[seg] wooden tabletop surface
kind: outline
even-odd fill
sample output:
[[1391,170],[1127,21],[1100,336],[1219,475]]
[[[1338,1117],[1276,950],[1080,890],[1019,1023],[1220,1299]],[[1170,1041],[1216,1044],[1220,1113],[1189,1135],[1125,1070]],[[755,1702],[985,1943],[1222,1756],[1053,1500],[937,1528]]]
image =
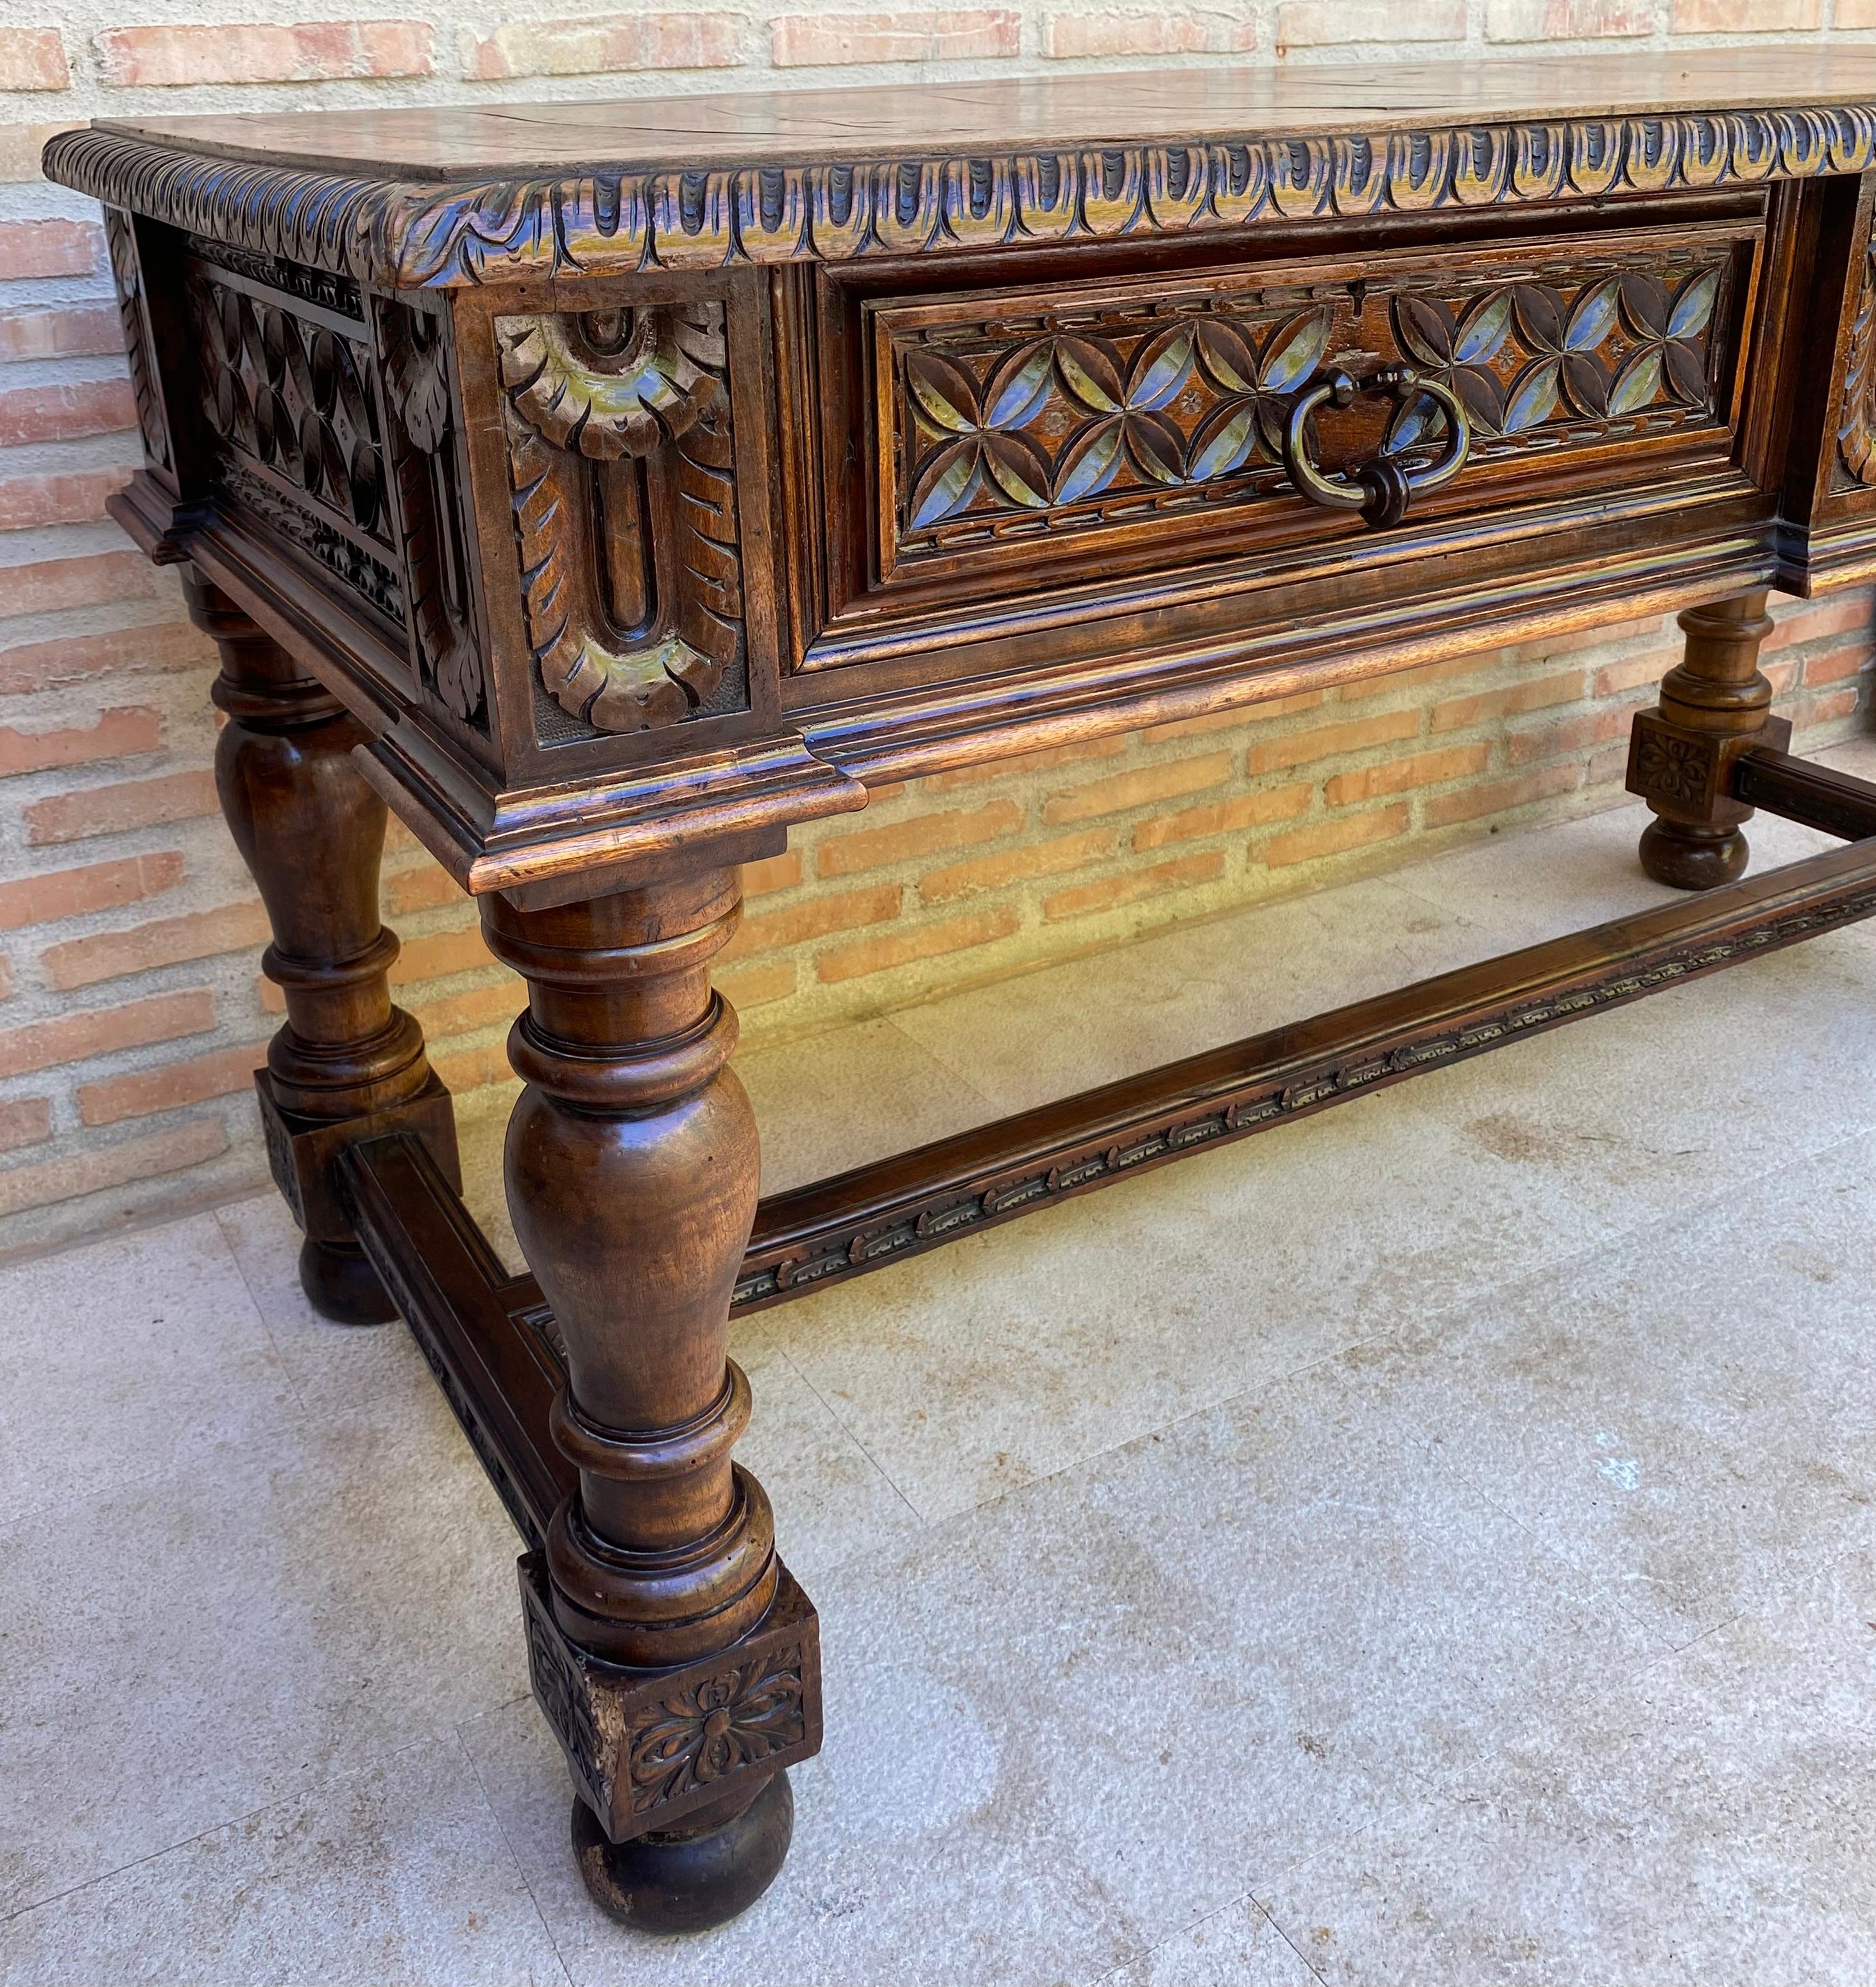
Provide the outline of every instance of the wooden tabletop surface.
[[100,120],[97,127],[203,154],[363,177],[436,181],[594,168],[669,170],[1051,147],[1297,136],[1328,131],[1382,131],[1445,124],[1876,103],[1876,49],[1776,46],[1463,62],[1304,66],[1193,65],[1123,74],[1097,73],[873,87],[646,96],[626,100]]

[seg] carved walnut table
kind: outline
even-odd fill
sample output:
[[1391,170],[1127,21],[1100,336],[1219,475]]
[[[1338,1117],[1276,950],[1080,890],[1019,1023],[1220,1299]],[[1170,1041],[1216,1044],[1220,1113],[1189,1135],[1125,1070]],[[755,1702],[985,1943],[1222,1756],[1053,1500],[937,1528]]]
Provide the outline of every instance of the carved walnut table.
[[[1266,73],[1223,66],[969,86],[100,125],[54,140],[46,170],[105,203],[147,460],[113,510],[153,559],[182,563],[194,612],[221,645],[221,797],[273,921],[265,964],[288,1007],[257,1084],[274,1174],[305,1233],[305,1287],[331,1317],[407,1320],[527,1543],[520,1578],[533,1687],[572,1766],[575,1847],[595,1898],[636,1924],[707,1925],[747,1905],[780,1868],[792,1816],[785,1768],[817,1750],[822,1715],[816,1614],[779,1557],[768,1500],[730,1452],[751,1412],[726,1321],[1078,1192],[1716,969],[1876,909],[1876,789],[1790,758],[1756,660],[1766,595],[1876,576],[1876,55],[1760,49],[1748,55]],[[1687,652],[1635,725],[1628,782],[1655,813],[1641,849],[1648,873],[1699,895],[1220,1049],[759,1203],[756,1126],[729,1063],[737,1023],[709,975],[739,916],[738,866],[884,782],[1409,666],[1432,656],[1679,607]],[[491,947],[526,979],[507,1189],[532,1277],[510,1277],[460,1202],[451,1112],[413,1019],[390,1004],[376,875],[388,804],[482,906]],[[1758,805],[1834,832],[1846,847],[1748,882],[1741,824]]]

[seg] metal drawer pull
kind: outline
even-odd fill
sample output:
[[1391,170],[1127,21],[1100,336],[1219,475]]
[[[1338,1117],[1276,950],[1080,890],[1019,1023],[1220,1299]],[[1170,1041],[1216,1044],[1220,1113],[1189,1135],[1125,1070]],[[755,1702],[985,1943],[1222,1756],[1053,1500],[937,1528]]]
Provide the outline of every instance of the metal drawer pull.
[[[1381,369],[1358,380],[1340,370],[1321,376],[1293,401],[1284,430],[1284,459],[1289,477],[1299,494],[1326,509],[1359,512],[1371,527],[1384,529],[1402,522],[1413,494],[1441,488],[1457,477],[1466,463],[1471,441],[1470,423],[1459,399],[1448,388],[1405,366]],[[1307,427],[1316,410],[1326,403],[1347,408],[1360,393],[1385,392],[1404,404],[1418,393],[1437,402],[1446,417],[1446,444],[1439,459],[1422,470],[1407,471],[1394,455],[1383,453],[1351,471],[1326,476],[1314,460]]]

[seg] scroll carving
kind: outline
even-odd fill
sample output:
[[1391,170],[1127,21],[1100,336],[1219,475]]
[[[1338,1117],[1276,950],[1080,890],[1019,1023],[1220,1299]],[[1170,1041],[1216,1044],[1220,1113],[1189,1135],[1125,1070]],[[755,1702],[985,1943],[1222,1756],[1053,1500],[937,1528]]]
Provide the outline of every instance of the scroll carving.
[[[1713,329],[1724,318],[1733,247],[1720,241],[1675,251],[1522,268],[1515,276],[1411,275],[1336,287],[1220,290],[1098,308],[1079,295],[1032,316],[960,322],[944,307],[882,312],[894,385],[881,430],[897,438],[892,474],[899,557],[980,540],[987,531],[1061,531],[1153,510],[1276,493],[1284,487],[1282,427],[1291,396],[1337,353],[1361,352],[1365,365],[1406,363],[1453,393],[1472,421],[1474,460],[1483,461],[1722,420],[1724,393],[1715,376]],[[1432,396],[1411,396],[1376,439],[1387,451],[1406,457],[1439,440],[1446,419]]]
[[1873,227],[1862,261],[1861,278],[1842,386],[1837,435],[1838,453],[1842,469],[1853,482],[1866,487],[1876,486],[1876,227]]
[[416,657],[424,684],[464,721],[486,725],[486,706],[482,663],[471,603],[470,560],[457,471],[454,399],[449,366],[447,319],[403,305],[385,304],[378,320],[396,444],[393,451]]
[[563,712],[602,733],[625,733],[677,722],[726,696],[742,701],[746,660],[724,305],[715,302],[563,315],[497,318],[494,329],[506,400],[504,417],[527,636],[543,686]]

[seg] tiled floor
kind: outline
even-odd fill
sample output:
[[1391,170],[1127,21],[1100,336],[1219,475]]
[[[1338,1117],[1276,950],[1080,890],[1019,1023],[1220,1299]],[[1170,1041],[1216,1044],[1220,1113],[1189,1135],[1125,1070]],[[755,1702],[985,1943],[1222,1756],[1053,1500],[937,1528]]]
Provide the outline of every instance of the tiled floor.
[[[798,1771],[795,1848],[778,1885],[744,1920],[704,1938],[656,1943],[617,1932],[589,1905],[567,1856],[568,1780],[525,1688],[510,1530],[406,1335],[323,1326],[299,1297],[285,1213],[261,1199],[0,1275],[0,1979],[22,1982],[808,1983],[1267,1987],[1869,1982],[1876,1977],[1876,927],[1832,936],[822,1293],[737,1327],[757,1415],[741,1452],[771,1490],[786,1553],[822,1611],[828,1724],[825,1755]],[[765,1130],[771,1186],[1649,901],[1627,811],[1525,836],[742,1061]],[[500,1233],[497,1108],[468,1115],[474,1199]],[[1762,821],[1763,861],[1807,853],[1817,838]]]

